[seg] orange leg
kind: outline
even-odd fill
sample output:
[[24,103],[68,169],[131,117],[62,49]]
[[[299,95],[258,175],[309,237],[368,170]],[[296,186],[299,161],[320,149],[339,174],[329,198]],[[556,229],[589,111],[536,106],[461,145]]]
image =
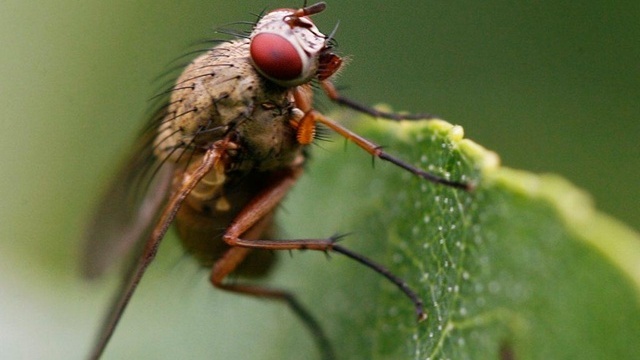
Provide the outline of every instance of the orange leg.
[[247,205],[238,215],[227,229],[222,239],[231,246],[238,246],[252,248],[275,250],[293,250],[297,249],[302,250],[308,249],[313,250],[327,251],[331,250],[334,244],[334,239],[314,239],[292,240],[247,240],[239,237],[245,233],[264,217],[271,213],[286,195],[302,173],[302,168],[296,168],[285,174],[250,201]]
[[[401,279],[397,277],[384,267],[363,256],[349,250],[335,243],[342,236],[336,236],[323,239],[275,240],[254,240],[240,238],[241,236],[251,229],[264,217],[272,212],[288,192],[302,172],[302,168],[295,168],[289,170],[268,186],[249,203],[238,215],[227,229],[222,239],[232,247],[213,267],[211,275],[211,282],[217,287],[232,291],[258,296],[270,297],[286,301],[303,320],[314,334],[319,331],[310,315],[300,307],[291,295],[282,291],[247,285],[228,284],[223,281],[238,266],[247,254],[247,249],[292,250],[317,250],[325,252],[332,251],[343,254],[353,259],[386,277],[410,298],[416,310],[417,316],[420,321],[426,318],[423,308],[423,303],[414,291]],[[323,338],[319,342],[324,343]]]
[[[412,173],[429,181],[469,191],[475,189],[473,184],[449,180],[427,172],[403,161],[382,150],[380,146],[346,128],[312,108],[312,92],[309,86],[299,86],[294,89],[293,95],[297,107],[304,112],[304,116],[297,124],[297,138],[299,143],[306,145],[312,143],[315,132],[316,122],[320,122],[345,138],[353,142],[373,156],[392,163]],[[413,120],[434,118],[429,114],[401,114],[381,112],[366,106],[341,97],[330,81],[326,80],[320,82],[323,89],[332,100],[372,116],[396,120]]]
[[226,252],[214,265],[210,277],[212,283],[215,287],[232,292],[253,296],[273,299],[285,302],[308,329],[311,333],[322,355],[322,360],[330,360],[336,358],[335,353],[328,338],[324,332],[321,326],[313,316],[297,299],[293,294],[283,290],[254,285],[245,285],[225,282],[225,278],[241,263],[251,250],[250,248],[234,247]]
[[[302,248],[297,241],[285,242],[286,246],[269,246],[271,242],[259,240],[255,241],[241,240],[232,234],[240,235],[249,231],[273,211],[302,173],[302,169],[294,169],[285,174],[253,200],[241,213],[229,228],[224,238],[232,247],[221,258],[217,260],[212,269],[210,279],[214,286],[221,289],[253,296],[269,298],[285,302],[301,320],[312,334],[315,340],[324,360],[335,359],[335,353],[327,337],[319,323],[307,309],[299,302],[295,296],[287,291],[260,286],[229,283],[224,280],[238,267],[249,253],[252,247],[274,249],[293,249]],[[326,244],[331,244],[330,240],[321,240],[322,245],[318,249],[327,250]],[[233,237],[240,241],[228,241],[228,237]],[[262,246],[245,246],[254,243],[260,244]],[[316,241],[306,241],[314,248],[311,243]]]
[[297,134],[297,141],[301,144],[306,145],[310,144],[314,140],[315,132],[315,117],[311,114],[312,106],[312,101],[313,92],[310,86],[306,85],[302,85],[295,88],[293,92],[295,103],[297,108],[304,112],[304,116],[298,121],[296,130]]
[[420,177],[432,182],[470,191],[474,188],[473,184],[454,181],[440,177],[413,166],[383,151],[382,148],[369,140],[355,133],[315,110],[311,110],[308,115],[313,115],[316,121],[321,123],[330,128],[342,136],[351,141],[370,154],[383,160],[388,161]]
[[161,241],[166,233],[184,200],[206,174],[212,170],[216,164],[220,162],[225,150],[222,141],[206,152],[200,165],[190,174],[185,174],[182,184],[171,196],[164,209],[137,263],[128,270],[123,284],[119,292],[114,299],[103,325],[97,342],[92,349],[88,359],[100,359],[113,332],[147,268],[154,259]]

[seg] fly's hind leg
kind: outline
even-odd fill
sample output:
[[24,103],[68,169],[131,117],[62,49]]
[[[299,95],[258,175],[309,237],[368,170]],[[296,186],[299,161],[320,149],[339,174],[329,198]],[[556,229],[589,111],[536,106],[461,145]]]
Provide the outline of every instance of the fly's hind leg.
[[223,236],[224,241],[231,247],[214,265],[211,275],[211,282],[218,288],[254,296],[272,298],[286,302],[314,335],[325,359],[333,358],[333,352],[326,337],[318,323],[305,308],[301,306],[293,295],[285,291],[252,285],[235,284],[224,281],[227,276],[234,271],[245,258],[251,249],[280,250],[316,250],[326,252],[330,251],[342,254],[366,266],[382,275],[399,288],[413,302],[419,322],[426,319],[422,301],[414,291],[400,278],[394,275],[383,266],[361,255],[351,251],[337,244],[338,236],[320,239],[278,240],[257,240],[250,236],[246,236],[266,217],[270,215],[292,187],[302,172],[301,168],[295,167],[282,172],[243,208],[228,228]]
[[286,303],[311,333],[322,355],[322,360],[328,360],[335,359],[335,353],[328,338],[319,323],[314,317],[297,299],[292,293],[279,289],[270,288],[256,285],[246,285],[226,282],[225,280],[228,275],[236,269],[249,253],[252,249],[239,247],[231,247],[214,265],[211,274],[210,280],[215,287],[225,290],[253,296],[278,300]]
[[[335,359],[335,353],[328,338],[317,320],[297,299],[293,294],[284,290],[255,285],[233,283],[226,281],[227,276],[239,267],[252,250],[251,247],[231,246],[213,266],[210,279],[214,286],[221,289],[247,295],[282,301],[288,305],[311,333],[321,353],[323,360]],[[241,233],[250,237],[260,236],[254,230],[263,228],[262,223],[272,215],[273,211],[301,174],[303,169],[295,168],[284,172],[246,207],[234,222],[231,228],[237,227],[240,223]]]

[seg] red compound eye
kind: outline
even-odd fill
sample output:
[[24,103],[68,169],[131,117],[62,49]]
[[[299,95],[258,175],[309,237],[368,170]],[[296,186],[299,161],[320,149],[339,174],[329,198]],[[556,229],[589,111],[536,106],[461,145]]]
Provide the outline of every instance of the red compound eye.
[[272,79],[286,81],[296,79],[302,75],[303,67],[303,63],[297,50],[286,38],[275,34],[267,33],[262,33],[255,36],[252,40],[250,46],[250,54],[254,64],[260,71],[264,75]]

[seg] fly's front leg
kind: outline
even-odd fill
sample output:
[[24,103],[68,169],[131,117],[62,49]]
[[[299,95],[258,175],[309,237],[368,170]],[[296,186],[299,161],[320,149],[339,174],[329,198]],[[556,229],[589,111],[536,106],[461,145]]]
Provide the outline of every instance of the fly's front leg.
[[[417,168],[382,150],[382,148],[369,140],[353,132],[319,112],[312,108],[311,98],[312,94],[310,87],[306,86],[299,86],[294,89],[293,93],[296,105],[305,115],[295,124],[297,133],[298,142],[305,145],[312,142],[315,132],[316,122],[320,122],[347,139],[351,141],[372,155],[381,159],[387,161],[429,181],[440,184],[469,191],[474,190],[474,185],[472,184],[446,179]],[[380,112],[374,109],[346,100],[339,95],[330,81],[323,81],[320,83],[331,99],[373,116],[398,120],[409,119],[427,119],[433,117],[427,114],[408,115]]]
[[393,113],[380,111],[374,108],[342,96],[331,82],[327,80],[320,82],[322,88],[329,98],[333,101],[339,104],[360,112],[370,115],[377,118],[381,118],[399,121],[402,120],[425,120],[439,118],[432,114],[427,113],[409,114]]
[[351,141],[372,155],[381,159],[387,161],[431,182],[440,184],[469,191],[474,190],[474,185],[470,183],[459,182],[440,177],[413,166],[390,154],[382,150],[382,148],[369,140],[355,133],[315,110],[311,110],[307,116],[312,116],[316,121],[321,123],[330,128],[342,136]]

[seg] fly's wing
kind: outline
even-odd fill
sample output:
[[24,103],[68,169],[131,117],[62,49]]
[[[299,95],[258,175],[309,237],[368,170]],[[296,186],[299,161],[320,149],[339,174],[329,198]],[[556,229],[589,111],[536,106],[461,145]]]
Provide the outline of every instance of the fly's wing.
[[84,234],[84,245],[82,257],[82,273],[89,278],[94,278],[100,275],[112,264],[117,260],[128,254],[135,245],[149,235],[151,226],[157,218],[167,198],[172,179],[173,169],[173,163],[159,163],[153,153],[153,140],[156,131],[150,127],[140,138],[131,156],[114,178],[97,207]]

